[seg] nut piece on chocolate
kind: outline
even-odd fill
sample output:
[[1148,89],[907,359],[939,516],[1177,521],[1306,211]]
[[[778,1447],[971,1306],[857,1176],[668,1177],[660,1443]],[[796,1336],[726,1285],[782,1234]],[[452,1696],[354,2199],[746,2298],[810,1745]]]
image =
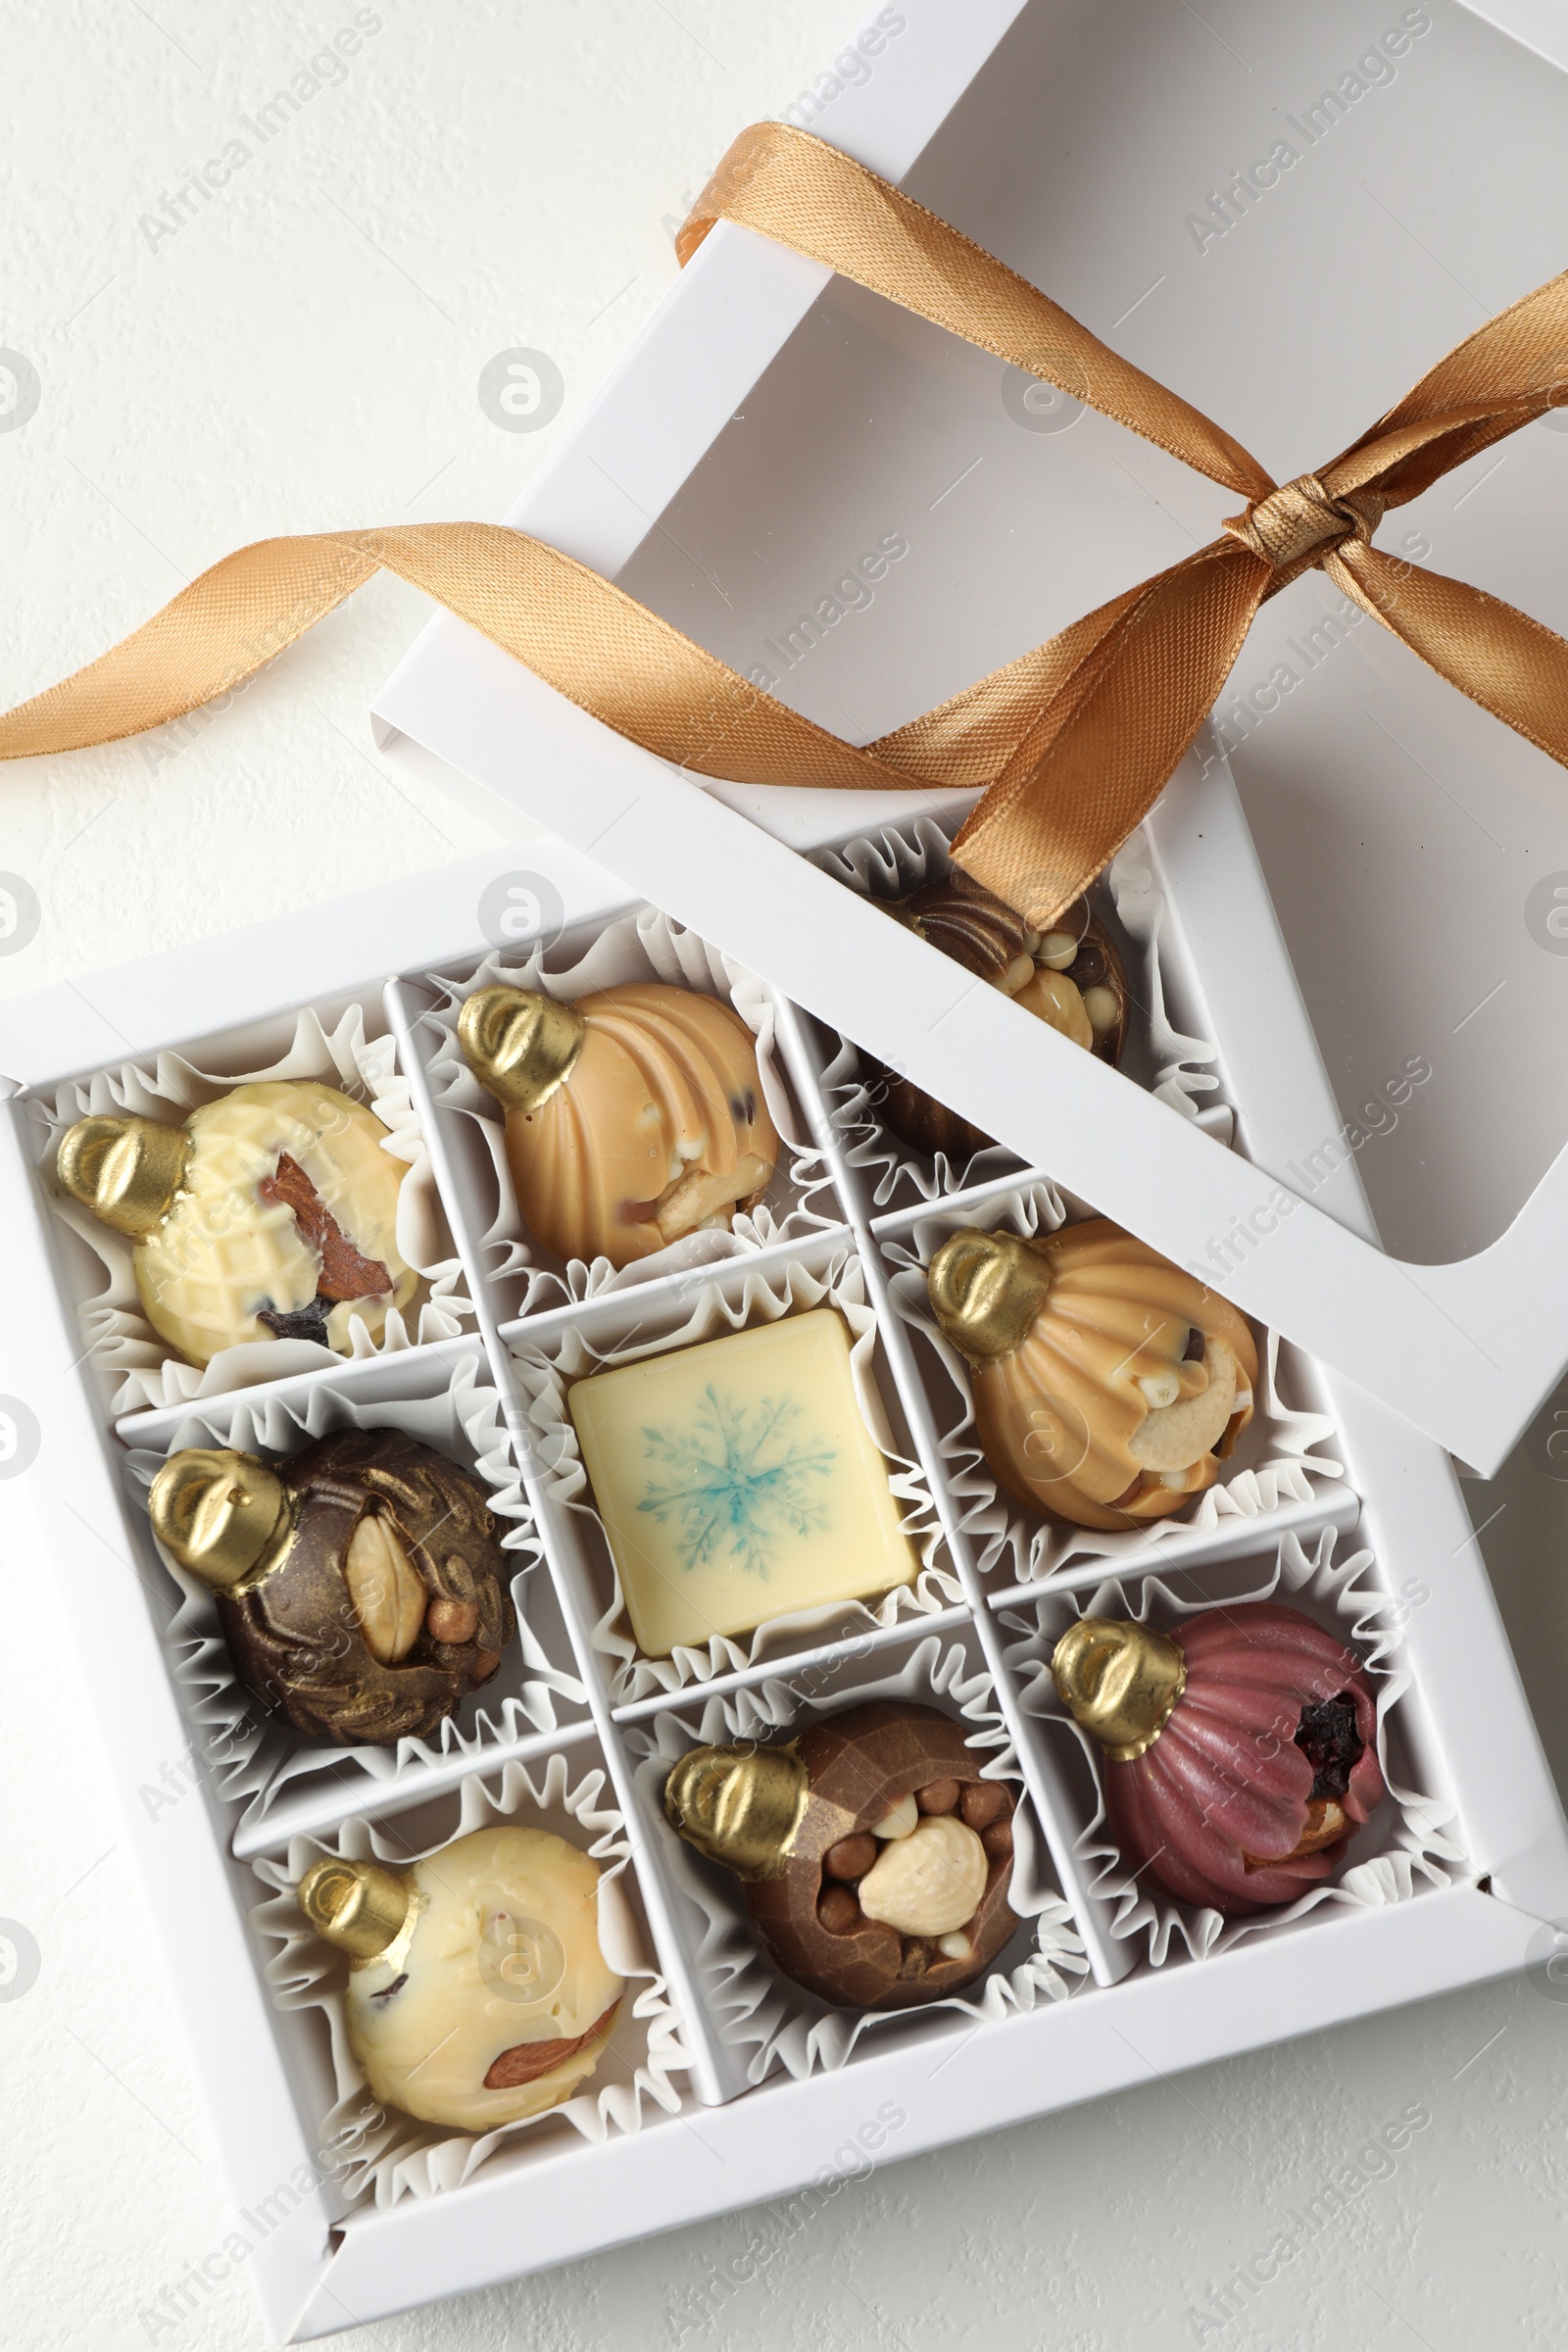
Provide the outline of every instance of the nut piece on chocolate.
[[154,1529],[170,1556],[212,1588],[236,1672],[263,1703],[306,1736],[347,1745],[390,1743],[405,1736],[428,1736],[468,1694],[492,1679],[515,1629],[508,1566],[481,1484],[437,1451],[393,1429],[339,1432],[271,1466],[233,1449],[187,1449],[170,1456],[154,1481],[148,1503]]
[[826,1719],[783,1746],[761,1747],[750,1742],[692,1750],[675,1765],[665,1786],[664,1808],[671,1825],[694,1848],[741,1877],[751,1924],[784,1974],[829,2003],[853,2009],[901,2009],[942,1998],[982,1977],[1020,1925],[1007,1903],[1011,1868],[1013,1792],[1005,1783],[985,1780],[960,1724],[932,1708],[876,1700]]
[[[1129,997],[1123,965],[1106,930],[1082,898],[1072,904],[1046,935],[1035,932],[1011,907],[954,866],[946,880],[926,885],[886,910],[972,973],[1007,994],[1053,1027],[1115,1066],[1119,1062],[1127,1036]],[[959,1165],[995,1141],[905,1078],[884,1071],[876,1082],[873,1099],[887,1127],[917,1151],[942,1153]]]

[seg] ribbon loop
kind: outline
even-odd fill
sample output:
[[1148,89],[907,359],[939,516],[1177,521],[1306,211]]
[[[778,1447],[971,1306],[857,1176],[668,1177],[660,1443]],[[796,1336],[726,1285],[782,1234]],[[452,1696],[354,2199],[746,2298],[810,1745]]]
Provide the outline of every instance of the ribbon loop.
[[1253,503],[1244,514],[1225,519],[1221,527],[1270,566],[1275,575],[1269,589],[1270,595],[1354,538],[1368,543],[1384,510],[1384,501],[1364,490],[1334,497],[1317,475],[1308,471]]

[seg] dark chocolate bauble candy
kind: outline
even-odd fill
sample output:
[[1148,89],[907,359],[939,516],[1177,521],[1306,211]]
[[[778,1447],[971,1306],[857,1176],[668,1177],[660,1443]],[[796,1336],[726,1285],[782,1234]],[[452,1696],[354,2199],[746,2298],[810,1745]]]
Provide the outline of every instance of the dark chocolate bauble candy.
[[211,1587],[239,1679],[269,1707],[305,1735],[350,1746],[431,1734],[466,1697],[491,1680],[515,1630],[508,1568],[482,1484],[439,1452],[394,1429],[338,1432],[272,1465],[229,1449],[188,1449],[169,1458],[148,1497],[155,1530],[172,1557]]
[[[967,970],[1009,995],[1049,1024],[1115,1066],[1125,1047],[1130,999],[1122,963],[1108,933],[1083,898],[1073,903],[1045,935],[1034,931],[1015,910],[955,866],[944,880],[925,885],[887,910]],[[904,1141],[928,1155],[940,1152],[959,1165],[995,1141],[902,1075],[878,1069],[873,1081],[873,1101],[884,1123]]]

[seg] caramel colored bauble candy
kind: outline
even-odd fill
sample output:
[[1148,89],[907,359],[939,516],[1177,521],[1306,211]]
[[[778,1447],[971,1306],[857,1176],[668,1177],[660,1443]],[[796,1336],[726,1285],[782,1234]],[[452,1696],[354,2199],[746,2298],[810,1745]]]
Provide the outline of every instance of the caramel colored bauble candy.
[[74,1124],[58,1146],[57,1170],[62,1190],[133,1244],[132,1262],[143,1309],[158,1334],[196,1366],[234,1345],[279,1338],[303,1339],[349,1353],[355,1318],[378,1339],[388,1312],[408,1304],[418,1279],[397,1250],[395,1228],[404,1164],[384,1151],[389,1132],[371,1112],[328,1085],[294,1080],[250,1082],[205,1105],[176,1128],[141,1117],[93,1116]]
[[[915,2006],[954,1993],[986,1972],[1019,1925],[1006,1900],[1010,1883],[1012,1791],[1004,1783],[985,1782],[959,1723],[932,1708],[875,1700],[827,1719],[785,1745],[765,1749],[751,1743],[693,1749],[672,1769],[664,1791],[665,1816],[689,1844],[741,1877],[751,1923],[784,1974],[836,2007],[884,2010]],[[964,1818],[970,1796],[985,1833]]]
[[1216,1294],[1104,1219],[1092,1219],[1034,1242],[1004,1232],[960,1231],[939,1249],[926,1274],[932,1308],[945,1335],[970,1361],[978,1441],[999,1483],[1020,1503],[1078,1525],[1109,1531],[1169,1515],[1213,1485],[1251,1416],[1258,1370],[1255,1345],[1245,1317]]
[[549,1831],[500,1825],[466,1835],[405,1871],[332,1856],[315,1865],[299,1883],[298,1902],[319,1936],[351,1956],[345,2005],[349,2041],[374,2098],[418,2119],[479,2133],[540,2113],[566,2100],[602,2060],[625,1986],[605,1960],[598,1939],[599,1868],[588,1855]]
[[703,1228],[728,1228],[737,1208],[753,1205],[772,1177],[780,1144],[762,1099],[753,1035],[730,1006],[701,993],[656,982],[613,987],[567,1005],[539,993],[497,985],[469,996],[459,1018],[460,1043],[476,1076],[506,1108],[506,1148],[521,1212],[535,1235],[564,1260],[606,1258],[618,1269]]
[[[1035,931],[1008,906],[955,865],[946,879],[924,886],[887,910],[921,937],[982,979],[1004,991],[1052,1027],[1114,1066],[1119,1062],[1127,1035],[1129,997],[1123,966],[1108,934],[1083,898],[1073,903],[1045,935]],[[882,1118],[895,1134],[923,1153],[941,1152],[959,1165],[995,1141],[904,1077],[884,1072],[878,1082],[876,1099]]]
[[258,1698],[300,1732],[345,1745],[390,1743],[405,1736],[427,1737],[464,1699],[493,1678],[515,1630],[508,1565],[481,1483],[438,1452],[394,1429],[335,1433],[272,1466],[235,1449],[187,1448],[169,1457],[148,1496],[153,1528],[172,1559],[211,1588],[237,1674]]

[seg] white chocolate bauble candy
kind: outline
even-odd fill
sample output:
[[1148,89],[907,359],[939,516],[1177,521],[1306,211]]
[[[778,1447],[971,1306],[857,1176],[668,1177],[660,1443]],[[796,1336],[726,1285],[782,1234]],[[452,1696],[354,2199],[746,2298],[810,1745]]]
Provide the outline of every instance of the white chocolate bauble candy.
[[355,1936],[369,1944],[391,1930],[381,1949],[352,1958],[347,1996],[349,2039],[374,2097],[406,2114],[478,2134],[561,2104],[594,2072],[604,2053],[625,1984],[602,1956],[598,1936],[599,1868],[587,1854],[548,1831],[500,1826],[466,1835],[401,1873],[363,1863],[323,1862],[301,1881],[301,1904],[323,1936],[353,1951]]
[[203,1365],[223,1348],[276,1337],[307,1337],[348,1353],[354,1317],[378,1339],[388,1311],[408,1303],[418,1278],[398,1251],[394,1229],[404,1165],[383,1150],[388,1130],[366,1108],[320,1081],[250,1082],[195,1111],[180,1130],[139,1120],[83,1120],[63,1139],[58,1163],[64,1189],[132,1240],[134,1272],[144,1310],[158,1334],[193,1364]]

